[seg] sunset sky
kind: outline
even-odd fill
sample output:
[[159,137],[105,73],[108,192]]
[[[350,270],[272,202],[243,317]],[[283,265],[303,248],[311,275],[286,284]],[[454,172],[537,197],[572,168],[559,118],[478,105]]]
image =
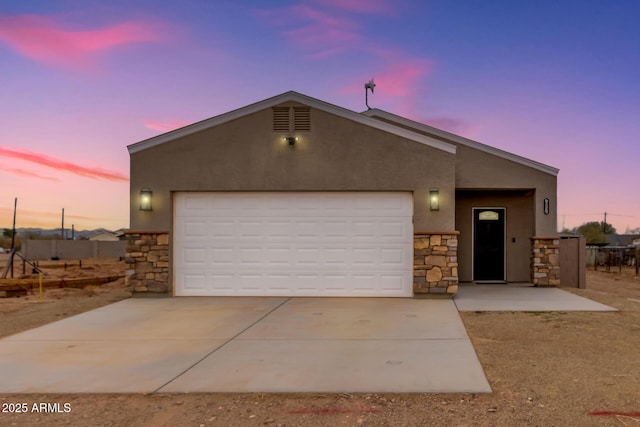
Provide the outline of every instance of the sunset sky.
[[357,111],[365,110],[363,84],[374,76],[377,86],[369,104],[561,169],[558,179],[558,228],[602,220],[604,211],[620,233],[640,225],[640,0],[546,0],[534,1],[492,0],[305,0],[295,1],[189,0],[172,1],[140,0],[3,0],[0,4],[0,228],[11,228],[14,198],[18,198],[17,227],[60,227],[61,208],[65,209],[65,226],[78,229],[127,228],[129,159],[126,146],[173,129],[291,90]]

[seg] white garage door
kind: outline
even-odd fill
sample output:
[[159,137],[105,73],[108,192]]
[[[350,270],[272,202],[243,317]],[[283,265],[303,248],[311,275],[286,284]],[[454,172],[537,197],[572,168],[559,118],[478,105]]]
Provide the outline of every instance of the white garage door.
[[174,282],[176,295],[190,296],[412,296],[413,236],[413,198],[409,192],[227,192],[223,193],[176,193],[174,200]]

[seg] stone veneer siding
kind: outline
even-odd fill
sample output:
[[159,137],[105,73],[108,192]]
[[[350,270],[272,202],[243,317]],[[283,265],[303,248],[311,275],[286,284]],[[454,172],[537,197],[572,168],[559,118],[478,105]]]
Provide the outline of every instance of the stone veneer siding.
[[418,232],[414,234],[413,290],[415,295],[424,294],[444,294],[455,295],[458,290],[458,268],[457,255],[458,237],[459,231],[449,232]]
[[130,287],[133,293],[166,293],[170,292],[169,283],[169,233],[165,231],[129,231],[125,233],[128,241],[126,252],[126,261],[128,265],[126,283]]
[[531,267],[531,281],[535,286],[546,287],[560,285],[560,267],[559,263],[560,241],[560,237],[549,237],[535,236],[531,238],[532,244]]

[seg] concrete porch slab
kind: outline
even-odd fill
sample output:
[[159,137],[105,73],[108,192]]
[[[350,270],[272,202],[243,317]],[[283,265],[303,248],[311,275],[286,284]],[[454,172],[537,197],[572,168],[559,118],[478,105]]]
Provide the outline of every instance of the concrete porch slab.
[[464,284],[459,287],[458,292],[454,300],[459,311],[605,311],[619,311],[614,308],[571,293],[557,288],[546,288],[518,285],[486,285]]

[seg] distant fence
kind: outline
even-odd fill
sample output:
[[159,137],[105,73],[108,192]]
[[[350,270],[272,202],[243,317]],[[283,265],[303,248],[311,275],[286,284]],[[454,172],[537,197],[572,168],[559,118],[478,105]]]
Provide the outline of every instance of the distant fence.
[[611,267],[618,267],[620,270],[622,266],[630,266],[637,265],[638,261],[638,249],[631,247],[618,247],[607,246],[603,247],[586,247],[586,265],[597,270],[600,267],[604,268],[608,271],[610,271]]
[[30,260],[46,260],[54,258],[63,259],[111,258],[116,258],[125,257],[127,241],[102,241],[80,240],[23,240],[20,253],[26,258]]

